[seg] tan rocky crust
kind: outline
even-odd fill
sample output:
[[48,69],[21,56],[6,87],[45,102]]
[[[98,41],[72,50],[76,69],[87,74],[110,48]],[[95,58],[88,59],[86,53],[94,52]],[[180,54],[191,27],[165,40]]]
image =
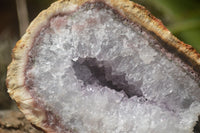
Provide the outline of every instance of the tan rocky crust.
[[28,120],[29,120],[35,125],[41,128],[48,133],[55,132],[55,130],[50,127],[45,123],[46,117],[45,111],[44,113],[41,108],[36,105],[33,98],[29,92],[25,87],[25,78],[26,64],[28,60],[28,52],[32,47],[35,38],[43,27],[47,26],[46,25],[53,16],[60,14],[66,14],[74,11],[83,4],[87,2],[99,2],[99,1],[103,2],[119,12],[122,15],[126,18],[134,22],[136,22],[144,27],[148,30],[152,32],[168,45],[176,50],[176,52],[186,57],[187,62],[192,66],[198,75],[200,72],[200,55],[189,45],[185,44],[174,36],[171,33],[162,23],[159,19],[157,19],[153,16],[144,7],[137,4],[128,0],[61,0],[52,4],[48,9],[41,12],[30,25],[25,34],[17,44],[13,50],[12,59],[13,57],[12,63],[8,66],[7,83],[8,91],[10,95],[17,103],[19,108],[25,115]]
[[17,111],[6,110],[4,111],[0,111],[0,133],[43,133],[42,131],[37,129],[32,125],[31,124],[28,120],[26,120],[23,114],[17,110]]

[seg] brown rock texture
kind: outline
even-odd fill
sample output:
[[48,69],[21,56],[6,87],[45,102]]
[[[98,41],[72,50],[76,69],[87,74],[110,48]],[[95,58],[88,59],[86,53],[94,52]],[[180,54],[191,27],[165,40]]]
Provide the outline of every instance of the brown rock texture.
[[[27,62],[29,59],[29,53],[34,44],[35,38],[41,30],[43,28],[47,26],[52,18],[61,14],[69,14],[75,11],[80,7],[88,3],[95,3],[99,2],[99,0],[60,0],[53,4],[46,10],[42,11],[30,25],[26,33],[16,45],[13,50],[12,59],[13,57],[12,63],[8,66],[7,81],[7,85],[8,91],[12,99],[15,99],[18,105],[20,110],[25,114],[27,119],[33,123],[47,132],[56,132],[57,129],[55,127],[59,125],[62,129],[64,126],[58,123],[59,118],[49,111],[45,111],[44,107],[37,103],[33,96],[29,91],[31,86],[25,86],[26,80],[25,74],[27,70]],[[157,19],[153,16],[143,7],[131,1],[127,0],[100,0],[104,4],[119,12],[124,18],[126,18],[132,22],[136,22],[137,23],[146,29],[151,32],[163,42],[166,43],[166,47],[171,50],[176,54],[183,58],[192,69],[195,70],[190,73],[196,73],[199,77],[200,67],[200,56],[191,46],[186,44],[182,42],[172,35],[170,31],[166,29],[160,20]],[[5,123],[0,125],[1,129],[5,130],[10,128],[14,130],[20,129],[25,132],[28,132],[24,121],[23,125],[20,121],[18,123],[16,122],[10,125]],[[14,116],[9,116],[12,120],[9,121],[13,123]],[[14,119],[19,120],[18,116]],[[33,132],[30,129],[29,132]],[[60,25],[55,25],[58,27]],[[55,119],[48,119],[53,118]]]
[[37,129],[27,120],[26,120],[24,116],[21,112],[17,111],[0,111],[0,133],[44,133],[38,129]]

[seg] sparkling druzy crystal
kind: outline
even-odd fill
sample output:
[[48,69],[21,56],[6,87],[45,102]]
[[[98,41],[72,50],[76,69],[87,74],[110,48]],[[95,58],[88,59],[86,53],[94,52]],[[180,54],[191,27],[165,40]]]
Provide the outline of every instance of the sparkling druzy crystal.
[[200,112],[200,90],[198,77],[199,71],[199,55],[188,45],[184,44],[173,36],[159,21],[153,17],[142,7],[134,3],[123,0],[70,0],[72,1],[63,0],[55,3],[49,9],[45,11],[33,22],[25,35],[17,45],[14,51],[13,61],[8,70],[8,86],[11,97],[15,99],[19,105],[19,107],[29,120],[47,132],[54,132],[63,133],[67,132],[90,133],[96,132],[103,133],[192,133]]

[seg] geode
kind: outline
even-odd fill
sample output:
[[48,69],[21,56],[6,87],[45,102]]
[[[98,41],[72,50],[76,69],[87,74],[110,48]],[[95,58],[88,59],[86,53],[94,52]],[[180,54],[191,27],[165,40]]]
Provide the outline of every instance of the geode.
[[15,99],[20,109],[33,124],[47,132],[66,133],[71,132],[76,133],[187,133],[192,133],[200,114],[200,84],[199,80],[200,70],[200,55],[189,45],[183,43],[174,36],[163,26],[162,22],[154,17],[143,7],[133,2],[126,0],[61,0],[54,3],[46,10],[40,13],[30,25],[25,34],[17,44],[13,51],[13,59],[8,68],[7,81],[8,91],[11,97]]

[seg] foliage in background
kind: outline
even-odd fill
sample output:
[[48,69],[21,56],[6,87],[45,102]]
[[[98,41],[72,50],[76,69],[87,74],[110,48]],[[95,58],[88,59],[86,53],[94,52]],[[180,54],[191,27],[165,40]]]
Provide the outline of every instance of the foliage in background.
[[140,3],[146,7],[148,9],[158,18],[160,18],[170,31],[174,34],[180,39],[186,43],[190,44],[200,52],[200,0],[132,0],[139,3]]
[[6,80],[7,67],[8,65],[11,61],[11,51],[13,47],[16,42],[17,38],[11,38],[11,33],[7,32],[9,31],[5,31],[0,34],[0,109],[6,109],[10,108],[11,99],[10,101],[10,99],[6,93],[7,89],[6,90],[6,85],[5,78]]

